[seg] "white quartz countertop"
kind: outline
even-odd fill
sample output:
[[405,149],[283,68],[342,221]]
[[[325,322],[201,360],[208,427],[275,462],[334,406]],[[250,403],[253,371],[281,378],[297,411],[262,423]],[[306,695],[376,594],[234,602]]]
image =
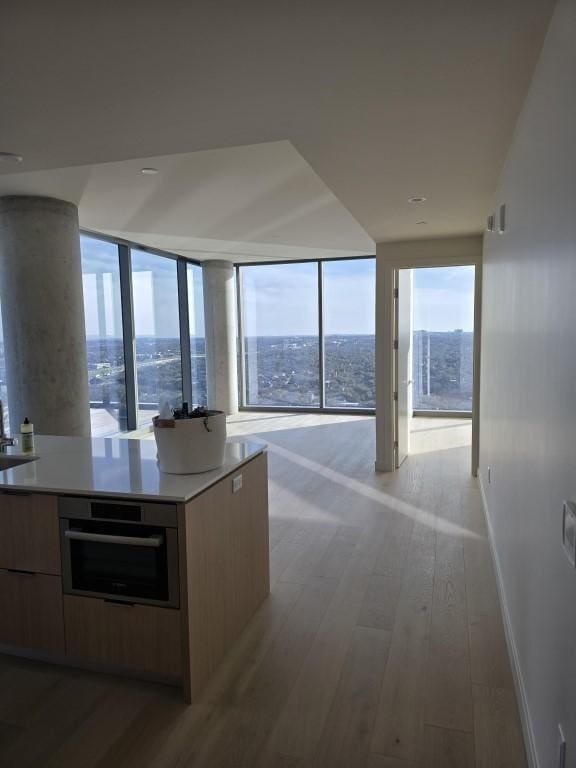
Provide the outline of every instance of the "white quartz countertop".
[[[156,441],[116,438],[96,438],[35,436],[35,460],[0,471],[0,491],[8,490],[94,496],[118,496],[162,501],[183,502],[189,501],[266,449],[264,444],[242,441],[227,441],[224,465],[219,469],[195,475],[173,475],[160,472],[156,460]],[[15,446],[7,449],[0,457],[23,457],[19,448]]]

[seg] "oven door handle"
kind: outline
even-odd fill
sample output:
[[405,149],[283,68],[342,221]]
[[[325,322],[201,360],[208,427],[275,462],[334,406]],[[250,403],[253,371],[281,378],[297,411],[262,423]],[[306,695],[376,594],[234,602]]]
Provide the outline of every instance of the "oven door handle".
[[102,534],[73,530],[67,530],[63,533],[67,539],[112,544],[119,544],[133,546],[158,548],[162,545],[164,536],[160,535],[155,535],[148,537],[140,537]]

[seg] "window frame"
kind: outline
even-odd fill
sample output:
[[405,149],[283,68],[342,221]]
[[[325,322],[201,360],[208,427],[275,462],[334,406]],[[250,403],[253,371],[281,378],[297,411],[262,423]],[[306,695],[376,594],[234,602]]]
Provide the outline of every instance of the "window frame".
[[[325,401],[326,388],[325,383],[325,347],[323,310],[324,306],[324,277],[323,264],[329,262],[372,260],[377,259],[375,255],[368,254],[360,256],[350,256],[339,258],[274,260],[234,263],[236,279],[237,328],[239,410],[250,412],[263,412],[310,413],[375,415],[375,408],[336,407],[326,406]],[[253,267],[287,265],[297,263],[317,264],[318,276],[318,289],[317,293],[318,311],[319,369],[319,384],[320,402],[319,406],[285,406],[263,405],[248,405],[246,399],[246,356],[244,330],[244,320],[242,270]]]
[[182,398],[191,405],[195,402],[192,384],[192,364],[190,352],[188,291],[186,264],[191,263],[201,267],[200,261],[147,246],[135,242],[109,236],[91,230],[80,228],[80,234],[93,239],[111,243],[117,247],[120,276],[120,286],[126,395],[126,429],[120,431],[133,431],[141,428],[138,423],[138,390],[135,346],[136,342],[134,316],[134,301],[133,296],[131,251],[136,250],[160,257],[177,261],[177,279],[180,347],[182,372]]

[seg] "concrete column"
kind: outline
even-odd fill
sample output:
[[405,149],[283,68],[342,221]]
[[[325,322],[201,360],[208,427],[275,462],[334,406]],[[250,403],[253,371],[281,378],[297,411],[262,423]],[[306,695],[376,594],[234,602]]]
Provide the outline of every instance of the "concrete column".
[[228,414],[235,414],[238,409],[237,336],[235,273],[233,265],[228,261],[213,260],[203,262],[203,279],[205,318],[206,360],[208,407],[224,411]]
[[89,396],[78,217],[77,207],[71,203],[49,198],[21,196],[0,196],[0,287],[11,431],[15,433],[26,415],[33,422],[37,433],[42,434],[85,436],[90,434]]

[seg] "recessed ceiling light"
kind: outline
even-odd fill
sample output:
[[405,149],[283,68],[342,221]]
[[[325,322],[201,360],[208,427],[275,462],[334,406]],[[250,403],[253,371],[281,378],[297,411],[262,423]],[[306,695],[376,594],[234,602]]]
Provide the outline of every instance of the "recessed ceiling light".
[[409,200],[410,203],[421,203],[425,201],[426,201],[426,197],[411,197]]
[[0,152],[0,162],[5,163],[21,163],[23,160],[23,156],[16,154],[5,152]]
[[147,175],[154,175],[158,173],[158,169],[146,167],[141,169],[141,173]]

